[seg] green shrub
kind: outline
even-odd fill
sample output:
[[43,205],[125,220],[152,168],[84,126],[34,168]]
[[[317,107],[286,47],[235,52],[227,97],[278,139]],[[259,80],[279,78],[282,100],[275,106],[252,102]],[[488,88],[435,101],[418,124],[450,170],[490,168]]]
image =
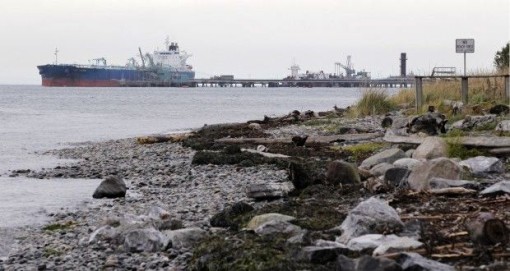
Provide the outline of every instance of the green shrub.
[[396,104],[390,100],[388,94],[383,90],[372,89],[368,89],[363,92],[361,99],[357,102],[356,106],[356,110],[359,116],[363,116],[384,114],[396,109]]

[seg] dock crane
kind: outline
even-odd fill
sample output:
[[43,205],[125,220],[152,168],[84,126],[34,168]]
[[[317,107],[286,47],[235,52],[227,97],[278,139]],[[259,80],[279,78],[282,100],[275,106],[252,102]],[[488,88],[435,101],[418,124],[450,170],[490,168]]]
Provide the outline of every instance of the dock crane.
[[139,47],[139,52],[142,63],[142,67],[145,68],[145,60],[142,53],[141,47]]
[[335,62],[335,74],[336,72],[339,76],[341,68],[343,68],[346,72],[346,77],[350,78],[354,76],[355,76],[356,73],[354,69],[353,70],[353,65],[351,62],[351,57],[349,54],[347,57],[346,65],[343,64],[339,62]]

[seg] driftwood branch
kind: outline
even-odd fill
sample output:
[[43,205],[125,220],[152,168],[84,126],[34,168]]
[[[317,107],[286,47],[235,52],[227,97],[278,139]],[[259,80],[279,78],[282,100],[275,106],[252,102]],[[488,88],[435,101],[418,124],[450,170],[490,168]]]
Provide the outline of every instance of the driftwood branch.
[[290,156],[282,154],[278,154],[272,153],[263,152],[252,149],[241,149],[241,150],[246,152],[255,153],[261,155],[265,157],[272,158],[289,158]]

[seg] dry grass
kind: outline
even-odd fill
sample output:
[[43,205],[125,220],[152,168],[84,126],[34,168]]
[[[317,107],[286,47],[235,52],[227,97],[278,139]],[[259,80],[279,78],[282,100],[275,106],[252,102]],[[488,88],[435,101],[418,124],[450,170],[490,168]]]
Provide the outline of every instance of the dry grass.
[[362,116],[377,115],[384,114],[396,109],[396,105],[390,98],[386,91],[379,89],[364,89],[361,98],[357,103],[352,111],[357,116]]
[[[461,101],[461,80],[445,80],[432,80],[428,81],[424,81],[423,88],[424,105],[420,112],[425,111],[428,106],[433,105],[441,111],[445,112],[450,109],[444,104],[445,100],[457,101]],[[485,108],[497,103],[504,103],[504,78],[471,78],[469,82],[468,96],[470,105],[480,105]],[[407,105],[413,107],[415,103],[415,91],[414,87],[409,89],[402,89],[396,94],[390,97],[390,99],[394,104],[403,105]],[[477,75],[488,73],[477,72]]]

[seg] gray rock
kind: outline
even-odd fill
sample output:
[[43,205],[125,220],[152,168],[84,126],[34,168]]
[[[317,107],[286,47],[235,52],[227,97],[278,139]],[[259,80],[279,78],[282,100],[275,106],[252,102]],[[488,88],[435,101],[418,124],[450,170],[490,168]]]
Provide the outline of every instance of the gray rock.
[[361,182],[359,173],[357,168],[353,164],[342,161],[337,160],[329,163],[328,168],[326,175],[326,179],[329,183],[334,185],[343,184],[360,184]]
[[167,242],[165,235],[153,228],[148,228],[144,229],[136,229],[125,232],[123,234],[124,243],[123,244],[125,251],[130,252],[155,252],[163,250],[166,246]]
[[413,153],[412,158],[417,159],[432,159],[447,156],[447,145],[444,139],[439,137],[427,137],[418,147]]
[[399,264],[394,261],[387,258],[377,257],[373,257],[368,255],[364,255],[360,258],[354,259],[349,258],[343,255],[338,255],[336,262],[336,270],[345,271],[401,271],[403,270]]
[[461,168],[454,162],[450,159],[444,158],[438,158],[428,161],[421,165],[414,168],[411,172],[407,180],[408,183],[411,189],[417,191],[425,191],[430,189],[430,185],[429,180],[434,177],[437,177],[454,180],[459,180],[461,173]]
[[494,157],[478,156],[464,160],[459,163],[460,166],[465,166],[470,169],[473,174],[478,176],[493,173],[504,173],[504,166],[502,162],[498,158]]
[[99,241],[103,241],[110,242],[116,239],[119,234],[119,233],[116,228],[113,227],[109,225],[105,225],[97,229],[91,234],[89,238],[88,243],[95,243]]
[[261,130],[262,128],[260,124],[256,123],[251,123],[247,126],[251,129],[254,130]]
[[416,149],[410,149],[406,151],[405,154],[407,158],[411,158],[415,150]]
[[343,230],[343,234],[336,240],[342,243],[346,243],[352,238],[366,234],[373,233],[381,233],[391,231],[397,232],[402,229],[403,225],[404,225],[395,209],[394,209],[385,202],[374,197],[372,197],[357,205],[354,209],[351,210],[346,218],[339,227]]
[[292,183],[288,182],[281,183],[268,183],[252,184],[247,186],[246,192],[248,197],[257,200],[273,199],[287,196],[289,192],[293,190],[294,187]]
[[429,182],[430,188],[434,189],[438,189],[452,187],[461,187],[469,189],[478,189],[480,184],[474,181],[462,180],[451,180],[442,178],[434,177],[429,180]]
[[464,130],[470,130],[475,128],[479,128],[489,124],[492,123],[496,122],[496,115],[492,114],[486,114],[488,115],[471,116],[467,116],[462,120],[456,122],[451,126],[454,128]]
[[249,230],[254,230],[264,224],[271,221],[281,221],[288,222],[294,220],[295,220],[295,218],[291,216],[284,215],[276,213],[266,213],[268,214],[264,214],[253,217],[248,224],[246,228]]
[[169,231],[163,231],[164,234],[167,238],[169,243],[168,246],[176,249],[191,248],[195,244],[207,236],[207,232],[197,227],[193,227],[191,228],[186,228],[177,230]]
[[388,183],[395,187],[400,186],[406,183],[408,177],[411,171],[406,168],[395,167],[387,170],[384,175],[384,180]]
[[408,168],[406,169],[411,170],[415,167],[423,164],[425,162],[416,159],[410,158],[403,158],[394,162],[393,165],[397,167],[404,168]]
[[120,178],[119,177],[111,176],[112,177],[108,177],[103,181],[100,184],[96,189],[93,195],[93,198],[112,198],[125,197],[125,196],[127,189],[125,182]]
[[501,120],[497,125],[495,129],[497,131],[506,132],[510,131],[510,120]]
[[380,176],[385,175],[386,171],[387,171],[390,169],[394,168],[394,165],[389,163],[382,163],[377,165],[376,165],[370,169],[370,173],[375,176]]
[[293,224],[287,221],[269,221],[259,226],[254,230],[256,234],[261,235],[270,235],[279,233],[286,234],[296,235],[303,231],[300,227]]
[[406,253],[401,253],[397,261],[401,266],[405,270],[412,270],[433,271],[455,271],[455,268],[452,266],[428,259],[416,253],[410,252]]
[[381,152],[374,155],[366,159],[361,163],[360,167],[363,168],[369,169],[378,164],[386,162],[387,163],[392,163],[397,160],[401,158],[405,158],[406,157],[404,152],[400,149],[396,148],[392,148]]
[[504,194],[510,194],[510,181],[501,181],[488,187],[479,193],[482,195],[489,196]]

